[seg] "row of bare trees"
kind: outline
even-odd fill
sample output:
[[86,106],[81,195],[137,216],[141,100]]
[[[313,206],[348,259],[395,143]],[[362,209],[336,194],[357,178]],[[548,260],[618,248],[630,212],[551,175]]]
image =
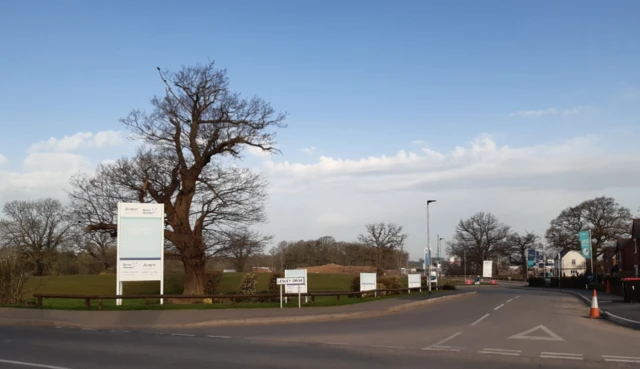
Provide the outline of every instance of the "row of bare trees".
[[407,264],[409,255],[404,249],[404,243],[407,237],[402,226],[388,223],[371,223],[365,225],[365,232],[358,236],[357,241],[353,242],[336,241],[334,237],[326,236],[314,240],[282,241],[275,247],[270,250],[271,255],[280,269],[286,269],[333,264],[349,266],[374,266],[379,272],[389,269],[399,269]]
[[[532,249],[541,250],[543,246],[541,237],[535,233],[526,231],[523,235],[512,231],[509,226],[501,222],[491,213],[479,212],[466,219],[460,220],[456,228],[453,238],[448,244],[448,253],[461,259],[465,257],[469,264],[469,271],[473,273],[479,273],[482,267],[483,260],[505,260],[508,264],[520,266],[525,278],[527,271],[527,250]],[[630,231],[632,219],[631,210],[620,205],[612,197],[597,197],[565,209],[552,221],[544,236],[549,254],[557,253],[563,250],[580,250],[580,244],[578,232],[591,229],[593,253],[596,258],[603,254],[603,249],[606,245],[615,246],[616,238],[627,235]]]

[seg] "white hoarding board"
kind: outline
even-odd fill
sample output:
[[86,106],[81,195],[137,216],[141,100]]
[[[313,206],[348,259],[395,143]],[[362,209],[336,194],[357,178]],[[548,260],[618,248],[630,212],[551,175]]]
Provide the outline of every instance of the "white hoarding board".
[[492,276],[492,261],[490,260],[485,260],[483,263],[483,278],[491,278]]
[[303,284],[285,284],[285,293],[295,293],[293,294],[301,293],[303,294],[308,292],[308,288],[307,269],[295,269],[293,270],[285,270],[285,278],[303,278],[304,282]]
[[361,292],[365,291],[376,290],[377,286],[377,277],[376,273],[360,273],[360,290]]
[[421,275],[419,274],[408,274],[408,287],[411,288],[420,288],[421,286]]
[[[122,282],[131,281],[160,281],[161,287],[160,293],[163,293],[164,247],[164,204],[118,203],[117,236],[117,294],[122,294]],[[118,305],[122,302],[118,300]]]

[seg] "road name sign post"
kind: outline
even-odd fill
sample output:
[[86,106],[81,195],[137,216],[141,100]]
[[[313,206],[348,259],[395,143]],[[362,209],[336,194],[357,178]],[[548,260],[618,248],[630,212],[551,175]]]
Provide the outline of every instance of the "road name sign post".
[[280,287],[280,308],[283,309],[283,286],[293,285],[297,286],[298,298],[298,304],[301,309],[301,291],[300,286],[305,284],[305,277],[286,277],[284,278],[277,278],[277,283]]

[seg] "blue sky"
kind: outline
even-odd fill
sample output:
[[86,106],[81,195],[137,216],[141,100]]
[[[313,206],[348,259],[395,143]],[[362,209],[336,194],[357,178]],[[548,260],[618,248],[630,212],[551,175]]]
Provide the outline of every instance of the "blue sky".
[[[0,137],[0,153],[6,160],[0,169],[16,175],[34,168],[25,164],[31,144],[84,132],[123,130],[117,120],[134,108],[146,108],[150,97],[163,92],[155,67],[171,68],[214,60],[229,73],[233,88],[247,95],[258,95],[289,114],[288,126],[278,137],[284,154],[268,162],[310,165],[321,161],[321,156],[354,161],[426,148],[444,155],[481,137],[489,137],[498,147],[521,148],[528,153],[550,145],[564,153],[583,153],[574,147],[563,151],[558,147],[582,138],[581,150],[623,155],[637,155],[640,130],[640,3],[636,1],[537,1],[528,3],[512,1],[351,1],[192,1],[185,5],[167,1],[104,2],[54,1],[1,2],[0,11],[0,123],[5,130]],[[299,232],[276,220],[291,212],[290,197],[274,193],[270,230],[283,238],[319,237],[324,231],[355,238],[360,229],[310,222]],[[545,218],[584,195],[567,185],[563,194],[546,195],[553,206],[530,220],[513,215],[519,225],[549,223]],[[93,150],[75,151],[91,165],[132,152],[132,144],[123,144]],[[406,204],[395,217],[412,232],[416,250],[420,236],[419,205]],[[308,188],[300,195],[297,211],[313,212],[320,207],[304,201],[307,195],[325,191],[329,197],[355,190],[352,184],[345,187]],[[416,193],[397,190],[382,197],[392,205],[405,198],[419,201],[438,192],[422,188]],[[462,205],[440,224],[443,233],[451,233],[457,219],[469,215]],[[613,189],[602,185],[588,191],[630,197],[631,188]],[[275,185],[301,175],[284,171],[268,174]],[[375,170],[379,178],[368,177],[357,182],[379,183],[390,174]],[[357,217],[361,204],[352,202],[349,218]],[[247,158],[249,164],[261,167],[263,158]],[[465,191],[472,199],[480,196],[471,185]],[[507,219],[512,215],[505,210],[493,209]],[[387,204],[373,213],[388,214]],[[363,197],[363,205],[381,197]],[[429,168],[414,168],[416,174],[427,173]],[[407,184],[419,181],[402,177]],[[520,192],[521,184],[509,189]],[[629,200],[628,207],[640,205]],[[475,209],[488,207],[480,202]]]

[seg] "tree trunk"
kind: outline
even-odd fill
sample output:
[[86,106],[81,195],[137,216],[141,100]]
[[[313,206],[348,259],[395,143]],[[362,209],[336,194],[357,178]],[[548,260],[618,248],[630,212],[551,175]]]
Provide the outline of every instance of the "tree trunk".
[[194,246],[188,246],[188,250],[184,250],[182,254],[182,260],[184,268],[184,284],[183,295],[200,295],[204,294],[204,281],[206,258],[203,250],[199,250],[197,246],[193,245]]

